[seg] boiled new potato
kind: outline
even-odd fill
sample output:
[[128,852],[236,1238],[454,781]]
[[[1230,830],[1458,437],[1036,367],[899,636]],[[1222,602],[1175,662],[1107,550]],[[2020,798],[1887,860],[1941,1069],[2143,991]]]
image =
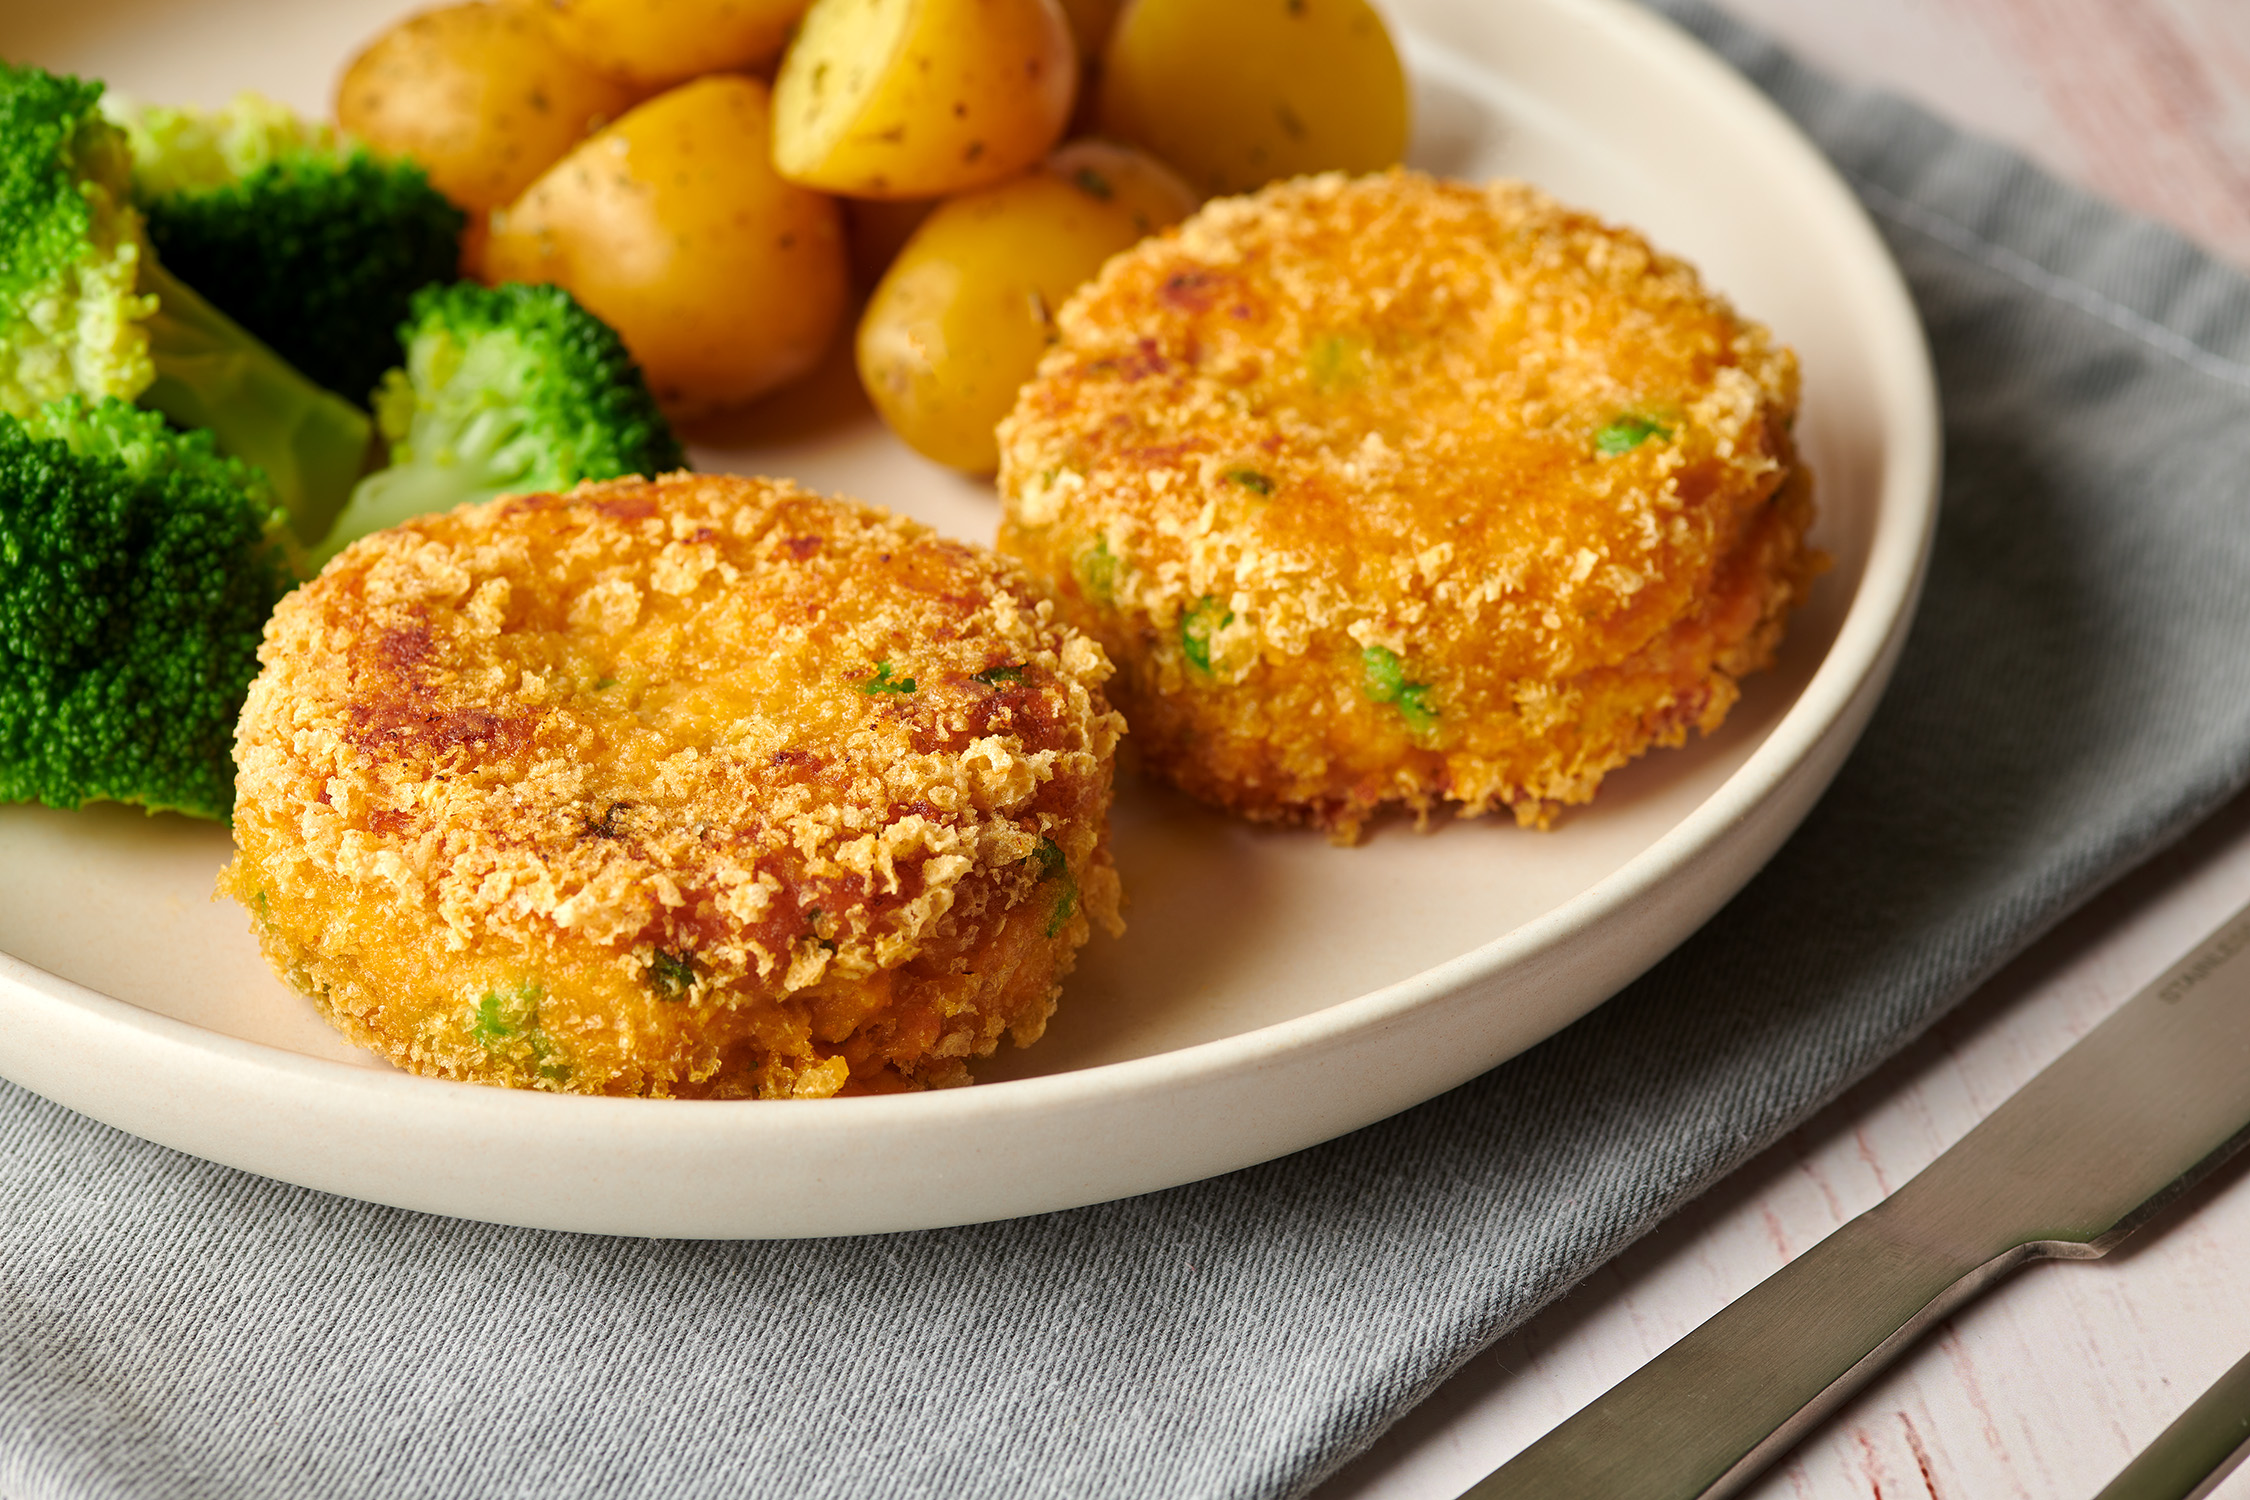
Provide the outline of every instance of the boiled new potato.
[[436,188],[466,210],[481,211],[507,203],[595,128],[625,112],[635,95],[626,84],[605,74],[559,44],[538,14],[520,7],[481,3],[448,6],[413,15],[377,38],[349,64],[339,84],[335,107],[339,125],[383,155],[407,157],[423,167]]
[[748,401],[803,373],[818,360],[841,322],[849,290],[840,214],[834,201],[779,179],[769,162],[770,100],[764,84],[742,75],[716,75],[679,86],[641,105],[581,144],[513,204],[493,215],[479,270],[486,281],[554,282],[617,329],[667,413],[684,419]]
[[1140,152],[1090,140],[1063,147],[1038,168],[1014,180],[945,202],[914,232],[871,298],[859,326],[856,353],[862,382],[881,417],[910,445],[933,459],[970,472],[993,471],[999,459],[994,430],[1054,337],[1054,311],[1110,257],[1153,231],[1185,217],[1195,206],[1194,194],[1172,172]]
[[1115,24],[1103,56],[1097,115],[1104,132],[1144,147],[1179,169],[1199,190],[1212,195],[1248,191],[1278,178],[1329,170],[1363,173],[1395,164],[1403,157],[1409,130],[1408,90],[1397,53],[1379,16],[1362,0],[1131,0]]
[[1070,113],[1077,77],[1076,57],[1067,21],[1056,0],[814,0],[784,58],[775,85],[775,163],[783,176],[800,184],[850,196],[887,199],[944,196],[1002,180],[1037,162],[1056,142]]
[[643,90],[662,88],[706,73],[758,69],[777,58],[807,0],[525,0],[542,7],[558,40],[587,60]]

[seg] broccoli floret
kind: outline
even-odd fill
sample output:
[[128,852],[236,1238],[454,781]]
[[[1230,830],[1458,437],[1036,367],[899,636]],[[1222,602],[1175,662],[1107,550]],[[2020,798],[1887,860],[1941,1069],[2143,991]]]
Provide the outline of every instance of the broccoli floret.
[[101,85],[0,64],[0,355],[0,411],[26,417],[48,402],[70,395],[135,397],[155,377],[140,320],[153,311],[152,301],[136,292],[142,248],[140,220],[129,204],[129,163],[123,137],[94,113]]
[[295,580],[285,517],[259,470],[218,454],[208,433],[173,431],[160,416],[111,398],[94,405],[72,397],[37,410],[28,420],[0,416],[0,801],[34,800],[65,808],[107,799],[224,820],[233,808],[232,734],[268,614]]
[[314,553],[317,564],[364,535],[421,515],[505,493],[564,489],[580,481],[673,471],[685,465],[681,447],[659,411],[637,367],[616,333],[558,287],[512,283],[490,288],[463,282],[420,290],[402,335],[406,365],[387,374],[375,400],[377,419],[390,448],[390,465],[361,481],[333,531]]
[[312,382],[165,271],[148,248],[142,218],[129,200],[131,168],[125,134],[98,113],[101,84],[0,63],[0,411],[26,419],[47,403],[71,395],[141,401],[184,425],[211,429],[221,450],[262,467],[303,537],[324,531],[364,465],[371,427],[366,414]]
[[127,131],[131,146],[133,194],[156,252],[167,268],[317,384],[361,400],[402,357],[397,335],[415,289],[456,276],[465,215],[434,189],[418,165],[380,162],[367,148],[270,100],[246,93],[216,113],[103,100],[104,114]]

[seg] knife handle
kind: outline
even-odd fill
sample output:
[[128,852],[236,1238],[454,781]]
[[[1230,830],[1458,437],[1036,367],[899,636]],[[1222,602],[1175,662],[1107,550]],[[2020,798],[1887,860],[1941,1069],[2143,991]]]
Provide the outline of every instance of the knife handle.
[[1702,1500],[1731,1495],[1854,1393],[1927,1328],[2022,1263],[2043,1257],[2092,1257],[2100,1251],[2091,1245],[2051,1241],[1975,1246],[1960,1243],[1940,1228],[1943,1203],[1910,1182],[1890,1199],[1849,1222],[1466,1492],[1465,1500]]

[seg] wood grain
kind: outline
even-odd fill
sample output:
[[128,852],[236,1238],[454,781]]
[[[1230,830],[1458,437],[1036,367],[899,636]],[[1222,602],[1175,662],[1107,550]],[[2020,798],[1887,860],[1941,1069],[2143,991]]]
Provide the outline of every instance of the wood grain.
[[1888,87],[1928,105],[1956,122],[2007,141],[2061,174],[2137,211],[2168,222],[2237,264],[2250,265],[2250,5],[2237,0],[1731,0],[1731,8],[1836,75]]

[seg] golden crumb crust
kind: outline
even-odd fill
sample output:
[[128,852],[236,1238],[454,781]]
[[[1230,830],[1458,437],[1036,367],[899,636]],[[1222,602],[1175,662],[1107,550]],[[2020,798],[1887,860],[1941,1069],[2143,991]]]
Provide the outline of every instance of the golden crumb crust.
[[352,1039],[421,1074],[583,1093],[701,1097],[817,1096],[966,1082],[966,1059],[1039,1036],[1091,919],[1117,931],[1118,888],[1106,845],[1113,753],[1122,724],[1103,699],[1108,662],[993,556],[882,512],[763,479],[682,475],[499,499],[361,540],[276,610],[238,730],[237,854],[220,887],[246,905],[269,961]]
[[1822,560],[1805,546],[1813,495],[1789,435],[1799,392],[1794,355],[1702,286],[1692,267],[1518,182],[1473,186],[1397,170],[1373,177],[1308,177],[1209,205],[1186,223],[1117,257],[1059,313],[1060,337],[1001,429],[1002,551],[1017,558],[1119,665],[1112,694],[1132,724],[1141,761],[1194,795],[1255,818],[1310,822],[1347,841],[1383,805],[1478,814],[1502,805],[1539,827],[1641,751],[1715,728],[1738,695],[1737,678],[1766,664]]

